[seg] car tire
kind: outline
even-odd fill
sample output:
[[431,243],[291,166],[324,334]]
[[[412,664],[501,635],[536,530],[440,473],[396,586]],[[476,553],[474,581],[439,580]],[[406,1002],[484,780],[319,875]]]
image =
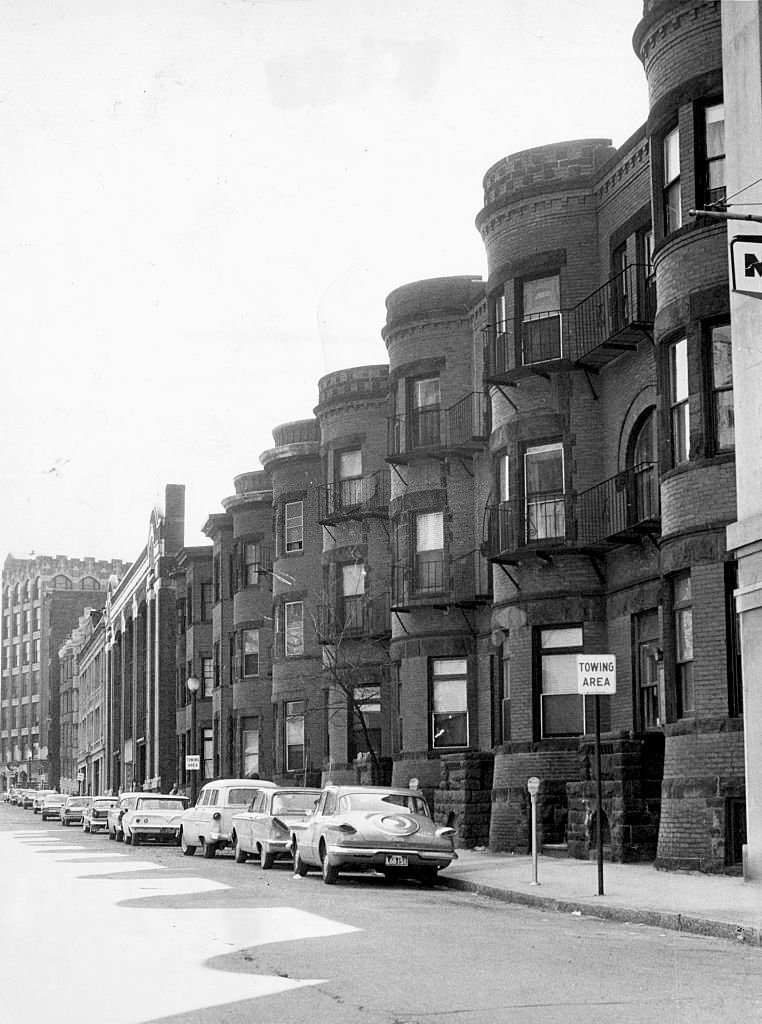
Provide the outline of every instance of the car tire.
[[304,878],[308,872],[308,867],[302,858],[297,847],[294,853],[294,874]]
[[125,846],[126,845],[131,845],[132,843],[132,834],[129,834],[123,833]]
[[134,846],[132,847],[139,846],[141,841],[139,835],[137,834],[132,834],[131,838],[132,840],[132,844],[130,845]]
[[272,869],[275,861],[275,854],[269,851],[262,849],[260,856],[260,865],[263,870],[267,870]]
[[189,857],[194,855],[196,851],[196,846],[187,843],[186,841],[184,832],[181,832],[180,839],[180,844],[182,851],[183,855]]
[[248,859],[248,853],[241,848],[239,837],[236,834],[234,841],[234,859],[236,864],[244,864]]
[[217,851],[216,843],[210,843],[205,840],[204,839],[202,847],[202,854],[205,859],[213,859]]
[[338,868],[330,863],[325,846],[321,843],[321,850],[322,876],[323,880],[326,885],[335,885],[338,880]]

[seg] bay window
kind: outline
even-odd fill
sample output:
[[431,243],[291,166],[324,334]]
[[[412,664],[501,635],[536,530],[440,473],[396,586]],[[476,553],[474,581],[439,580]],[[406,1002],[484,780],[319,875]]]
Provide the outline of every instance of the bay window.
[[259,675],[259,666],[260,638],[259,629],[250,629],[243,629],[241,635],[241,653],[242,675],[245,677]]
[[304,528],[303,501],[286,502],[284,513],[285,545],[285,551],[289,553],[304,550]]
[[551,276],[526,280],[522,284],[522,361],[524,365],[560,358],[562,354],[562,341],[560,299],[560,281],[558,274]]
[[415,517],[415,551],[414,556],[415,590],[419,593],[424,592],[440,592],[444,585],[444,517],[442,512],[419,513]]
[[583,649],[583,631],[581,626],[544,628],[539,630],[540,687],[540,736],[544,738],[558,736],[573,736],[585,734],[585,697],[577,693],[577,678],[576,657]]
[[412,439],[414,447],[425,446],[439,443],[440,437],[440,383],[438,375],[412,381]]
[[342,627],[345,631],[354,632],[362,629],[365,597],[365,579],[366,571],[364,563],[354,563],[341,566],[342,606]]
[[350,508],[360,504],[362,495],[362,453],[360,448],[339,452],[337,470],[339,508]]
[[726,194],[725,159],[725,136],[724,103],[715,103],[704,108],[705,182],[705,193],[703,200],[707,206],[724,203]]
[[563,446],[560,442],[527,448],[524,458],[525,468],[526,538],[529,543],[544,539],[563,539],[566,531],[565,514]]
[[285,657],[304,655],[304,609],[303,602],[289,602],[284,605],[285,639]]

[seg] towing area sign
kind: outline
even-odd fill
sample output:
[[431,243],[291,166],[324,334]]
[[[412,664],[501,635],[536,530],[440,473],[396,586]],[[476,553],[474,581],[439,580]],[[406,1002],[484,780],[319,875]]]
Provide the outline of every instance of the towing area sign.
[[616,693],[616,656],[612,654],[584,654],[576,656],[577,668],[578,693],[585,695],[607,695]]

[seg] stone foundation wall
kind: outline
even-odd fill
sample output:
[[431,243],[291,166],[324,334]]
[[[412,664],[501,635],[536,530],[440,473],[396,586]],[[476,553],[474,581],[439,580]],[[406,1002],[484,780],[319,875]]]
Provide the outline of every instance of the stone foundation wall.
[[441,760],[441,775],[439,787],[434,796],[434,817],[438,824],[449,825],[456,829],[456,845],[468,848],[489,844],[491,806],[491,794],[493,774],[493,754],[485,752],[475,753],[444,755]]

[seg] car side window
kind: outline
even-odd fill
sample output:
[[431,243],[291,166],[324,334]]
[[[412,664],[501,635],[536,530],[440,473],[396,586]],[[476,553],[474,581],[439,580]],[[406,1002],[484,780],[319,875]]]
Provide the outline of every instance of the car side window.
[[208,805],[216,805],[219,800],[219,791],[216,789],[212,789],[208,791]]
[[327,792],[323,812],[324,815],[331,815],[335,813],[337,801],[337,796],[335,792]]

